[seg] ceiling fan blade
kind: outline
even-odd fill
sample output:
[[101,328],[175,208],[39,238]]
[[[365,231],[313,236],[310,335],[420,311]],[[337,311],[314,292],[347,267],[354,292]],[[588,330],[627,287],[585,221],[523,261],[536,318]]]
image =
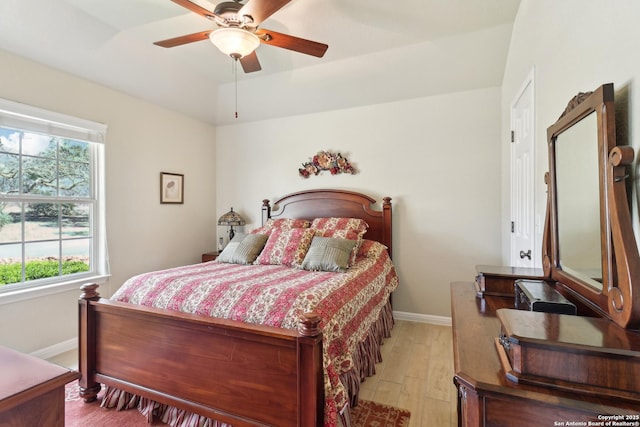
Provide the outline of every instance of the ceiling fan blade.
[[215,15],[210,11],[188,0],[171,0],[175,3],[186,8],[187,9],[200,15],[208,19],[214,19]]
[[252,17],[254,25],[258,25],[284,6],[292,0],[249,0],[248,3],[243,6],[238,13],[239,16],[247,15]]
[[328,45],[300,38],[261,28],[254,33],[259,36],[262,43],[314,56],[318,57],[322,57],[328,48]]
[[262,69],[255,51],[252,52],[252,53],[241,58],[240,57],[240,62],[245,73],[249,73],[259,71]]
[[208,39],[209,35],[213,30],[209,30],[200,32],[182,36],[160,41],[154,42],[155,45],[167,48],[169,48],[186,44],[203,40]]

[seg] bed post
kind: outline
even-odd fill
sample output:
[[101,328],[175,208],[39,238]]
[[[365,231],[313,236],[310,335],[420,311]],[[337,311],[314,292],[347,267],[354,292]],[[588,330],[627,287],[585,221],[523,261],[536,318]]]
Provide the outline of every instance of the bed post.
[[384,197],[382,206],[383,210],[383,241],[387,242],[388,252],[390,258],[392,258],[392,239],[391,235],[392,225],[392,210],[391,197]]
[[263,202],[261,210],[262,212],[262,225],[264,225],[270,217],[271,213],[271,209],[270,202],[268,199],[263,199]]
[[96,301],[101,298],[97,290],[100,285],[93,283],[81,286],[82,293],[79,299],[79,369],[82,377],[79,380],[80,396],[86,402],[91,402],[96,400],[98,392],[101,390],[101,385],[95,381],[96,361],[96,330],[95,313],[91,305],[91,301]]
[[302,315],[299,320],[298,329],[299,337],[297,341],[299,373],[298,384],[299,391],[298,396],[299,402],[299,427],[314,427],[324,425],[324,400],[323,377],[322,340],[320,325],[321,318],[313,311]]

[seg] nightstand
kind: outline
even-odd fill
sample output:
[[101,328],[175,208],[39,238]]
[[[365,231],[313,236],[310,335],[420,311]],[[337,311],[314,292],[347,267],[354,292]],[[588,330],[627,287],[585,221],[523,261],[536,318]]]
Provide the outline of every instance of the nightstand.
[[219,252],[216,251],[214,252],[203,253],[202,256],[202,263],[215,260],[219,254]]

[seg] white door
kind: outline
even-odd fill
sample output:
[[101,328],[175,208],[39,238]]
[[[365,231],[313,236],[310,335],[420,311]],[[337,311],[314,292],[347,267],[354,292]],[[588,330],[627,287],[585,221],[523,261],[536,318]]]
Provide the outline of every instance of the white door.
[[533,70],[525,82],[522,89],[517,95],[511,106],[511,229],[511,265],[517,267],[534,267],[536,262],[541,257],[534,249],[534,116],[534,75]]

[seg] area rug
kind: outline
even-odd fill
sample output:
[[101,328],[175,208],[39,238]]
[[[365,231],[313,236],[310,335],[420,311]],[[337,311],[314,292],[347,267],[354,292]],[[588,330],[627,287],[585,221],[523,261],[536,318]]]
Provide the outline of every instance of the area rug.
[[357,407],[352,410],[351,415],[351,419],[352,427],[409,427],[410,412],[406,410],[373,402],[360,399]]
[[[85,404],[78,394],[78,383],[74,381],[65,387],[65,427],[85,427],[89,426],[104,427],[114,426],[121,427],[137,427],[148,426],[146,419],[136,410],[117,411],[112,409],[100,408],[99,401]],[[409,411],[365,400],[359,400],[358,406],[352,410],[351,415],[352,427],[408,427],[410,415]],[[166,425],[157,421],[150,425]]]

